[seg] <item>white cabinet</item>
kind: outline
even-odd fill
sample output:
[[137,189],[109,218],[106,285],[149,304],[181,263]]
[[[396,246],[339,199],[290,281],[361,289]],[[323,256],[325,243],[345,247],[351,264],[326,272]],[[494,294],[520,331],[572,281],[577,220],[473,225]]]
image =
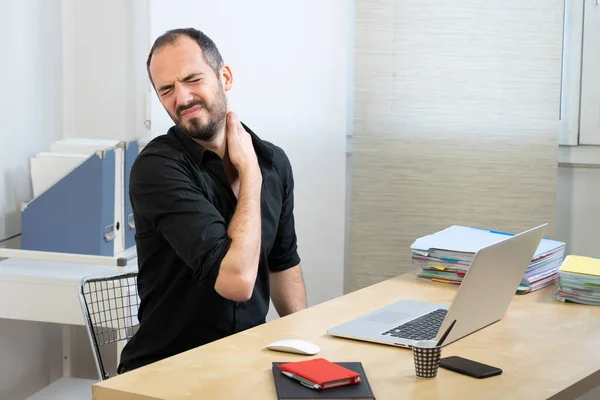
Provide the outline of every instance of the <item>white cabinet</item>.
[[561,124],[559,144],[568,146],[587,145],[600,145],[600,0],[565,0],[565,7],[562,90],[561,103]]
[[583,25],[582,59],[581,66],[581,94],[580,117],[579,145],[600,145],[600,2],[597,0],[585,0],[584,8]]

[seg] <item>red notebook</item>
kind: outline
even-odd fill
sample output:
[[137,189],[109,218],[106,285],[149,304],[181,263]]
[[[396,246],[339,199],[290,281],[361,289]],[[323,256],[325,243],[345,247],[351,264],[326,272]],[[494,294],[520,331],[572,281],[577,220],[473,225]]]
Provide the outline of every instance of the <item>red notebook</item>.
[[278,365],[282,372],[286,375],[299,381],[304,385],[317,389],[324,389],[360,383],[361,379],[360,375],[356,372],[322,358],[316,358],[311,360],[287,363]]

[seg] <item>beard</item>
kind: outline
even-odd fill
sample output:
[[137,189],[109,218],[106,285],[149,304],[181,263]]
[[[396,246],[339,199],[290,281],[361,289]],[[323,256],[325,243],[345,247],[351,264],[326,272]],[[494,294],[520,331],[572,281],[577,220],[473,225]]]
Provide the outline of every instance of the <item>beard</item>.
[[[215,92],[215,102],[209,106],[204,100],[198,98],[185,105],[178,107],[176,111],[177,118],[172,118],[179,129],[191,138],[202,141],[212,141],[224,126],[227,110],[227,103],[225,93],[221,84]],[[184,111],[198,105],[208,114],[208,120],[203,124],[199,117],[189,118],[186,125],[182,122],[181,113]]]

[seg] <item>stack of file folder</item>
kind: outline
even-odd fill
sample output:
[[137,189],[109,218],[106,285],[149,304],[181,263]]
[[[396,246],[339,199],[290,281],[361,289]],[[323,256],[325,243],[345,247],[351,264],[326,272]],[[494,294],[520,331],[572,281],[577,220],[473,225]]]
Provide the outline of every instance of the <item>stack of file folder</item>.
[[[447,283],[460,284],[467,272],[476,252],[481,248],[505,239],[509,233],[455,225],[436,233],[419,238],[412,245],[412,263],[421,267],[416,278]],[[523,294],[543,288],[558,281],[558,271],[564,258],[565,243],[548,239],[543,239],[535,253],[517,291],[518,294]]]
[[559,271],[559,285],[554,297],[560,301],[577,303],[591,305],[600,305],[600,259],[573,255],[569,255],[565,259]]

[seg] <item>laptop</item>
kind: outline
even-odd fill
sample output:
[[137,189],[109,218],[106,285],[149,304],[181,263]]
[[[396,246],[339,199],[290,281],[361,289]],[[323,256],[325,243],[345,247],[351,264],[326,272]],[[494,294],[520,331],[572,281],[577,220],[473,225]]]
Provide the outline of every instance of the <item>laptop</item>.
[[333,336],[410,348],[414,341],[438,339],[455,319],[457,321],[443,344],[449,344],[487,326],[500,320],[504,315],[542,239],[547,223],[482,248],[476,252],[471,264],[450,306],[414,300],[401,300],[372,312],[329,329],[328,333]]

